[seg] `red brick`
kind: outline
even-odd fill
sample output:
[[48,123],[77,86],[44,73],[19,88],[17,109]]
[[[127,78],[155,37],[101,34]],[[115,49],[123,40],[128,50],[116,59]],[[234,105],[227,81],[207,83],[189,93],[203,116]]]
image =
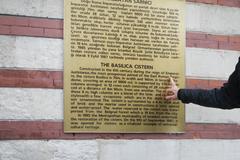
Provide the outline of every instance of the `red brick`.
[[229,42],[232,43],[240,43],[240,36],[230,36],[229,38]]
[[218,88],[222,86],[224,82],[225,83],[227,81],[213,80],[209,80],[209,88]]
[[240,1],[238,0],[218,0],[218,4],[221,5],[232,7],[240,7]]
[[202,33],[191,32],[187,32],[186,37],[187,39],[194,40],[205,40],[206,38],[206,34]]
[[195,79],[188,79],[186,80],[187,88],[194,88],[209,89],[218,88],[222,86],[226,81],[216,80],[211,80]]
[[64,20],[61,20],[60,23],[60,29],[63,29],[64,25]]
[[16,17],[17,16],[5,16],[1,15],[0,18],[0,25],[15,25]]
[[227,131],[225,130],[230,131],[235,127],[232,127],[236,124],[233,125],[223,124],[220,125],[216,124],[211,124],[211,128],[208,124],[202,124],[201,129],[200,127],[199,131]]
[[194,79],[187,79],[186,82],[187,88],[195,88],[208,89],[209,87],[209,81],[208,80]]
[[195,132],[195,133],[199,131],[203,130],[204,126],[203,128],[204,124],[198,125],[197,125],[193,123],[190,123],[186,125],[185,130],[187,132]]
[[47,131],[48,130],[63,130],[63,123],[55,122],[49,122],[41,124],[43,125],[43,130]]
[[0,87],[19,87],[21,82],[20,81],[19,79],[6,78],[2,78],[1,76],[0,81]]
[[46,28],[61,29],[63,28],[63,24],[62,22],[63,20],[50,19],[36,18],[30,18],[29,21],[30,21],[29,24],[31,27]]
[[[0,86],[3,87],[17,87],[34,88],[56,88],[53,84],[53,79],[44,77],[39,77],[39,75],[35,75],[37,76],[31,78],[27,76],[32,73],[27,73],[27,71],[25,75],[24,76],[24,71],[19,71],[19,73],[15,72],[10,73],[3,75],[2,73],[0,76]],[[16,73],[16,75],[13,74]]]
[[57,80],[63,80],[63,72],[61,71],[51,71],[51,75],[52,79]]
[[188,39],[186,41],[186,46],[189,47],[196,47],[197,46],[196,43],[195,43],[192,41]]
[[63,30],[59,29],[44,29],[44,36],[54,38],[63,38]]
[[1,69],[0,72],[0,77],[9,78],[27,78],[29,77],[28,72],[30,71],[20,70],[9,70]]
[[28,26],[28,18],[24,17],[12,16],[2,16],[4,15],[0,16],[0,25],[4,25],[15,26]]
[[218,0],[196,0],[197,3],[202,3],[211,4],[215,4],[213,5],[217,4]]
[[[64,132],[62,129],[59,133],[59,137],[61,137],[63,139],[70,139],[68,140],[72,139],[76,139],[75,134],[71,133],[64,133]],[[88,133],[88,135],[89,135],[89,134]],[[84,137],[84,136],[83,135],[83,137]],[[79,137],[79,139],[80,139],[80,138]],[[88,139],[89,139],[89,138],[88,137]]]
[[54,85],[53,83],[54,87],[55,88],[62,89],[63,87],[63,80],[55,80],[53,81]]
[[127,134],[115,133],[117,134],[109,133],[85,133],[65,134],[63,131],[63,122],[54,121],[56,122],[48,121],[0,121],[0,140],[11,139],[69,139],[95,139],[99,138],[104,139],[159,139],[197,139],[195,138],[204,139],[240,139],[240,127],[235,124],[199,124],[201,123],[196,124],[190,123],[186,124],[186,130],[184,134],[154,134],[150,133],[142,134]]
[[11,33],[14,35],[18,35],[33,36],[43,36],[43,28],[38,28],[26,27],[12,26],[11,29]]
[[55,87],[54,87],[53,78],[51,75],[51,71],[39,71],[21,70],[6,70],[2,69],[1,71],[0,69],[0,86],[3,87],[19,87],[36,88],[57,88]]
[[197,48],[205,48],[218,49],[218,42],[214,41],[204,40],[193,40],[193,43],[195,43]]
[[37,71],[19,70],[0,70],[0,86],[5,87],[18,87],[37,88],[54,88],[53,84],[53,80],[52,77],[48,76],[51,74],[47,71]]
[[6,35],[10,34],[10,27],[8,26],[4,26],[0,25],[0,34]]
[[11,126],[11,121],[3,121],[1,122],[0,120],[0,131],[3,130],[11,130],[15,127]]
[[229,41],[229,37],[224,35],[209,35],[208,33],[207,38],[207,40],[221,42],[228,42]]
[[54,82],[52,79],[40,78],[35,79],[29,78],[2,78],[1,76],[0,81],[0,87],[11,87],[28,88],[59,88],[63,88],[63,84],[61,80],[55,80],[58,82]]
[[[219,134],[218,132],[213,131],[209,131],[205,132],[207,131],[203,131],[199,133],[197,134],[199,134],[199,138],[202,139],[220,139]],[[228,136],[226,139],[229,138]]]
[[53,80],[54,89],[55,88],[62,89],[63,87],[63,72],[61,71],[52,71],[51,73],[51,77]]
[[60,135],[60,131],[58,130],[50,130],[46,131],[42,131],[41,134],[41,139],[59,139]]
[[233,131],[228,132],[230,131],[221,131],[223,132],[219,133],[219,138],[222,139],[228,138],[231,139],[239,139],[240,137],[240,135]]
[[206,40],[189,40],[191,41],[189,42],[194,44],[196,48],[210,48],[217,49],[218,47],[218,42],[214,41],[210,41],[210,42]]
[[10,130],[4,130],[6,131],[0,130],[0,140],[4,140],[17,139],[18,138],[15,132],[14,132]]
[[54,88],[53,84],[53,80],[49,79],[33,79],[27,78],[29,79],[21,79],[19,83],[19,85],[18,87],[35,88]]
[[49,75],[51,75],[51,71],[28,71],[28,75],[30,78],[37,79],[44,79],[42,78],[47,79],[51,79],[53,78]]
[[18,26],[29,26],[29,18],[27,17],[16,17],[15,21],[15,25]]
[[240,43],[228,43],[220,42],[219,45],[219,49],[230,50],[240,51]]
[[26,128],[33,131],[40,131],[44,129],[43,124],[41,121],[10,121],[10,125],[13,126],[15,126],[14,130],[17,131],[22,132],[20,131],[25,131],[26,129]]

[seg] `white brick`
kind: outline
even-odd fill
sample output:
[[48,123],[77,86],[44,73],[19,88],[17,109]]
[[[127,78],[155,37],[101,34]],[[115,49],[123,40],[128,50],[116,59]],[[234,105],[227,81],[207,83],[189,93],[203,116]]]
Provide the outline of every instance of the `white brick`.
[[167,140],[157,141],[159,140],[134,140],[128,141],[130,140],[112,141],[101,141],[100,150],[100,156],[99,160],[160,160],[158,159],[165,160],[174,160],[178,159],[178,157],[179,145],[177,141]]
[[17,141],[1,141],[0,144],[0,159],[3,160],[58,160],[97,160],[98,150],[98,146],[96,142],[97,141],[74,141],[70,140],[66,141],[62,140],[52,140],[48,141],[30,140],[27,141],[21,140]]
[[187,104],[186,107],[186,122],[199,123],[236,123],[240,124],[240,116],[239,118],[240,113],[240,109],[225,110],[212,108],[203,107],[198,105],[192,104]]
[[57,18],[63,18],[63,0],[19,0],[1,0],[0,3],[0,14],[23,15],[26,16],[42,17]]
[[239,160],[240,158],[240,154],[239,150],[240,146],[240,141],[238,140],[182,140],[184,141],[180,141],[180,160],[206,160]]
[[15,65],[15,61],[16,61],[14,56],[16,52],[16,47],[15,43],[16,41],[16,37],[4,36],[0,36],[0,66],[2,67],[9,66],[13,67],[17,65]]
[[63,120],[63,92],[62,90],[54,89],[31,89],[11,88],[1,88],[0,91],[0,119],[24,119],[28,120],[33,119],[54,119],[52,120],[59,119]]
[[187,48],[186,51],[186,76],[191,77],[200,77],[210,79],[227,79],[229,76],[234,70],[236,64],[237,64],[240,53],[239,51],[228,51],[211,49],[191,48]]
[[240,158],[240,151],[239,153],[240,145],[240,141],[238,140],[227,140],[229,141],[224,141],[223,148],[223,159],[226,160],[239,160]]
[[24,37],[18,36],[20,37],[12,36],[0,36],[0,67],[12,68],[16,67],[17,68],[43,69],[62,69],[63,67],[63,40],[59,39],[42,38]]
[[[187,31],[196,31],[212,33],[219,34],[240,34],[240,10],[239,8],[219,6],[217,5],[208,5],[196,3],[187,3],[186,12],[186,25]],[[0,14],[22,15],[27,16],[43,17],[58,18],[63,18],[63,0],[40,0],[42,1],[36,0],[0,0]]]
[[108,141],[102,141],[100,147],[100,160],[147,160],[194,160],[239,160],[240,158],[239,147],[240,149],[240,140],[141,140],[143,141],[137,140],[123,140],[115,141],[112,140]]
[[238,8],[231,7],[227,7],[216,5],[210,5],[195,3],[188,3],[187,7],[186,24],[187,31],[198,31],[216,34],[228,34],[232,35],[236,34],[240,34],[240,29],[239,31],[240,25],[240,9]]
[[207,160],[205,159],[214,160],[240,160],[240,154],[239,150],[240,146],[240,140],[96,140],[52,140],[48,141],[36,140],[30,140],[26,141],[22,140],[13,140],[9,141],[0,141],[0,160],[32,160],[34,157],[34,160],[124,160],[160,160]]

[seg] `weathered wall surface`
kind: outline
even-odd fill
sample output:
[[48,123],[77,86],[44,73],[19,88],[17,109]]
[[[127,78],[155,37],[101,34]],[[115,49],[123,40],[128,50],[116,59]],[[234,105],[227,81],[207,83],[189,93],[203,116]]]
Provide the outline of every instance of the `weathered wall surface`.
[[[154,159],[173,160],[201,160],[205,159],[218,160],[240,160],[240,135],[240,109],[224,111],[219,109],[205,108],[191,104],[186,104],[186,133],[178,135],[158,134],[64,134],[62,129],[63,121],[63,8],[63,0],[0,0],[0,128],[0,160],[28,160],[32,159],[47,160],[80,160],[108,160],[112,159],[137,160]],[[240,54],[240,0],[188,0],[186,7],[186,72],[187,88],[208,88],[219,87],[226,80],[233,70]]]

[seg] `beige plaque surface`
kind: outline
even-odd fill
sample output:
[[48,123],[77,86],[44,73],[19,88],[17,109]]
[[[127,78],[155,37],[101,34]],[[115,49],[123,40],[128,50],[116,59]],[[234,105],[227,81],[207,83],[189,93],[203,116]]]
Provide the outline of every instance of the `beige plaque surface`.
[[185,1],[179,0],[65,0],[64,5],[64,117],[64,131],[69,133],[76,132],[99,132],[122,133],[179,133],[184,131],[184,106],[178,101],[167,102],[164,98],[165,91],[169,84],[169,76],[173,77],[179,87],[184,87],[185,83],[184,63],[185,33],[184,19],[185,5]]

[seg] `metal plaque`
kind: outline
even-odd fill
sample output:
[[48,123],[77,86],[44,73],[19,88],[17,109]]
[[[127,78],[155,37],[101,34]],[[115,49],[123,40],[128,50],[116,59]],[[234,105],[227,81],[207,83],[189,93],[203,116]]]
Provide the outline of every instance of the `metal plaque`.
[[184,87],[185,83],[184,59],[185,37],[185,27],[184,23],[185,5],[185,1],[181,0],[65,0],[64,3],[64,131],[68,133],[78,132],[119,133],[180,133],[184,131],[184,106],[178,101],[173,101],[169,102],[164,99],[165,91],[169,86],[169,77],[173,77],[179,87]]

